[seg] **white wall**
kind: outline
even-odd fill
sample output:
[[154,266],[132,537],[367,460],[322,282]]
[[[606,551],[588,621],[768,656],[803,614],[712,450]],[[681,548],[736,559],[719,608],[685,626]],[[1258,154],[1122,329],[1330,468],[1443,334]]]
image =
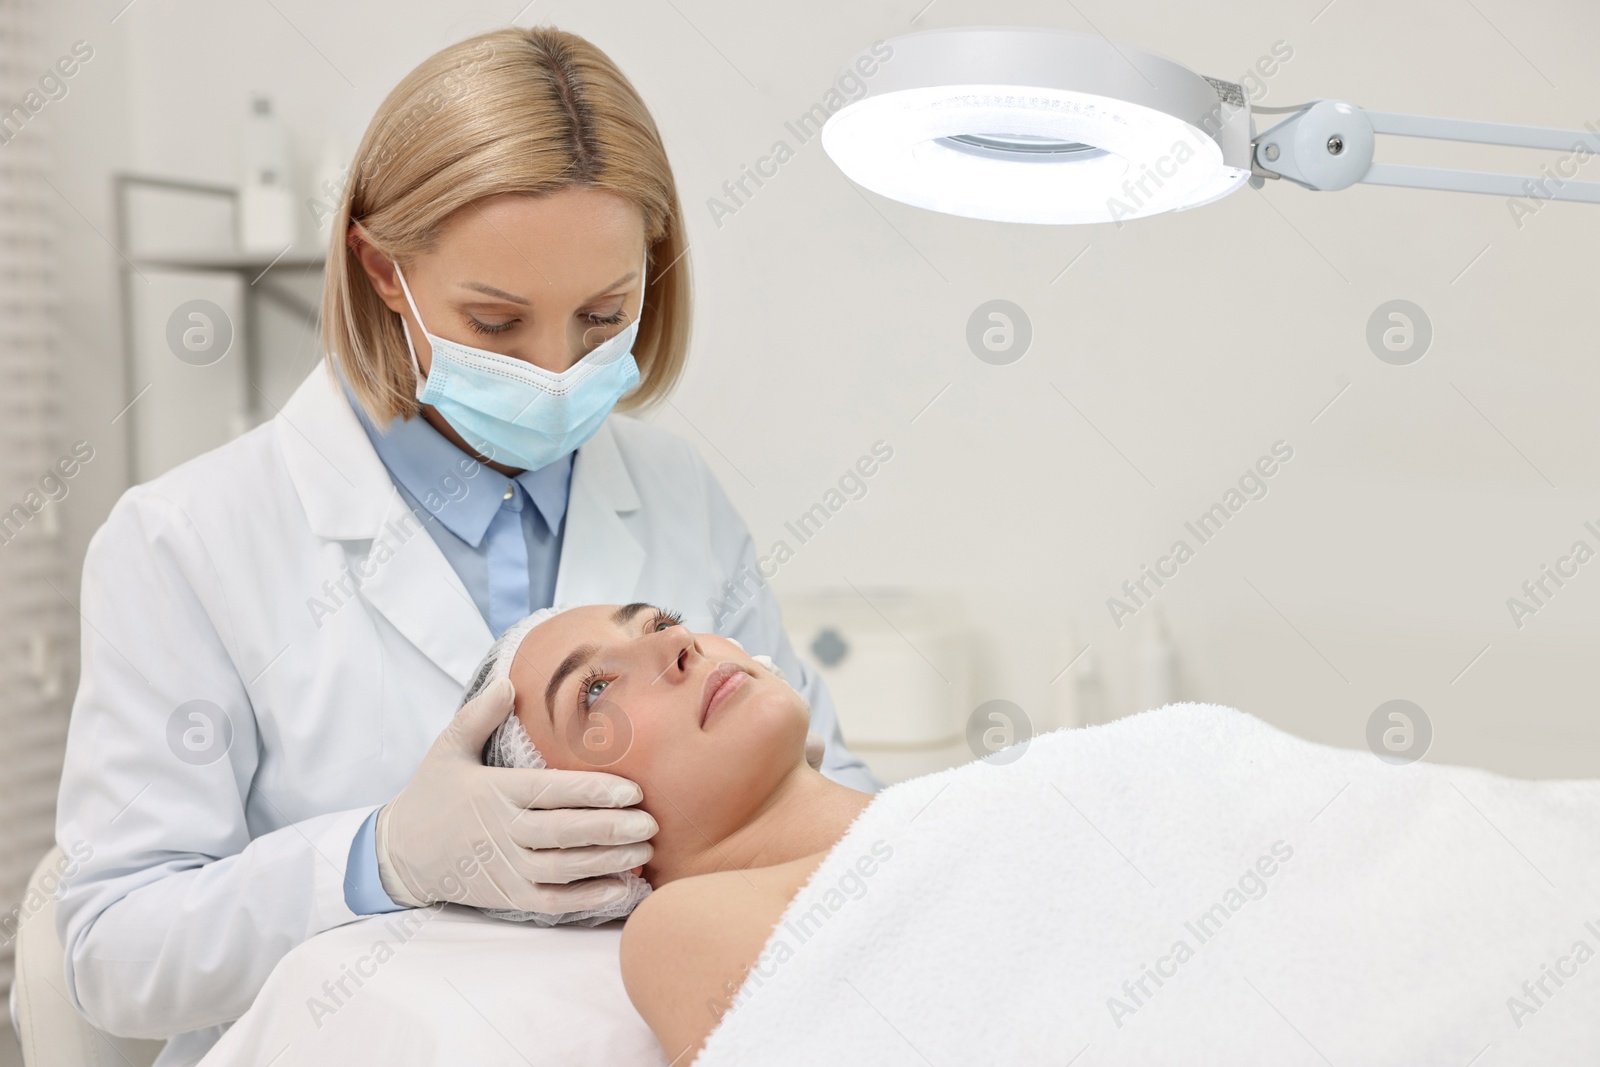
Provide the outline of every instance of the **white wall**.
[[[1336,96],[1375,109],[1571,128],[1600,120],[1600,12],[1583,1],[1311,4],[958,2],[910,3],[538,2],[524,16],[585,34],[610,52],[652,105],[675,165],[690,227],[698,315],[688,379],[657,418],[700,446],[764,547],[880,438],[895,458],[775,579],[782,595],[841,585],[935,587],[957,595],[984,636],[973,702],[1004,696],[1047,727],[1081,664],[1050,684],[1085,641],[1103,658],[1114,714],[1134,711],[1135,624],[1116,628],[1105,603],[1280,438],[1295,457],[1158,595],[1181,656],[1185,696],[1236,705],[1310,738],[1359,747],[1372,709],[1395,696],[1417,701],[1435,724],[1434,758],[1538,776],[1600,774],[1596,663],[1600,639],[1600,561],[1589,565],[1518,630],[1505,605],[1522,584],[1600,522],[1593,252],[1600,237],[1600,208],[1551,204],[1518,228],[1503,198],[1366,187],[1320,195],[1272,182],[1196,212],[1107,227],[1037,228],[975,222],[903,207],[852,187],[813,141],[801,147],[782,125],[817,101],[856,48],[920,27],[1008,23],[1101,32],[1164,53],[1201,72],[1234,80],[1281,41],[1294,53],[1265,83],[1268,106]],[[106,174],[113,167],[232,182],[238,124],[251,90],[270,91],[299,133],[303,171],[329,131],[353,146],[385,91],[419,59],[451,40],[503,24],[519,4],[139,1],[111,24],[116,5],[67,0],[52,11],[62,43],[89,37],[98,55],[53,113],[78,214],[66,216],[77,305],[69,435],[97,434],[124,404],[111,283],[117,258],[89,224],[108,234]],[[966,318],[979,303],[999,296],[1023,306],[1034,326],[1033,349],[1013,366],[986,366],[965,348]],[[1394,297],[1421,304],[1436,329],[1431,352],[1408,368],[1380,363],[1363,339],[1369,313]],[[782,136],[799,152],[744,207],[718,225],[706,202]],[[1525,170],[1554,155],[1380,142],[1379,159]],[[77,552],[121,487],[113,449],[69,501]],[[318,355],[302,329],[273,329],[268,396],[278,404]]]

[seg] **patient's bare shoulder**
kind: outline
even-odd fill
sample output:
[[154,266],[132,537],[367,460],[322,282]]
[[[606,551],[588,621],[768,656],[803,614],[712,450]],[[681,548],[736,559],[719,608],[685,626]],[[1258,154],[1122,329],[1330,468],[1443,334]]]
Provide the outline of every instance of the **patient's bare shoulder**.
[[659,1040],[670,1062],[688,1049],[698,1050],[729,1007],[748,969],[754,964],[783,911],[827,853],[821,852],[786,863],[768,867],[719,872],[680,879],[653,891],[630,916],[622,934],[620,953],[623,982],[632,1002]]

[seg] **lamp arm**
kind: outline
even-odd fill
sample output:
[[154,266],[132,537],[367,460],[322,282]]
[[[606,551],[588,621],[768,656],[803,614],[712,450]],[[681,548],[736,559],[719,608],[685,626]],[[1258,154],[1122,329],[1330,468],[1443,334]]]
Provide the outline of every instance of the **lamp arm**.
[[[1573,180],[1560,172],[1563,164],[1580,164],[1600,153],[1600,129],[1578,131],[1367,111],[1345,102],[1323,100],[1291,110],[1291,116],[1252,139],[1252,185],[1259,189],[1267,178],[1286,178],[1312,190],[1333,191],[1358,183],[1596,203],[1600,203],[1600,182]],[[1539,177],[1372,162],[1376,133],[1402,136],[1568,152],[1553,173]]]

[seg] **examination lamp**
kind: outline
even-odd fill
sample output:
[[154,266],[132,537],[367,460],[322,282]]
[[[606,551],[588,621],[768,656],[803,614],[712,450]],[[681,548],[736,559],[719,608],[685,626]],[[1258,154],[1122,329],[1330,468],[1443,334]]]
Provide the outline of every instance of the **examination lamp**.
[[885,197],[944,213],[995,221],[1058,224],[1111,222],[1192,208],[1221,198],[1245,184],[1283,178],[1309,189],[1331,191],[1362,183],[1600,203],[1600,182],[1586,182],[1373,162],[1375,133],[1600,155],[1600,134],[1369,111],[1338,100],[1253,111],[1287,116],[1261,134],[1255,132],[1252,108],[1241,84],[1203,76],[1150,51],[1080,33],[1023,28],[979,27],[924,31],[893,38],[860,55],[848,70],[867,92],[829,116],[820,134],[825,151],[852,181]]

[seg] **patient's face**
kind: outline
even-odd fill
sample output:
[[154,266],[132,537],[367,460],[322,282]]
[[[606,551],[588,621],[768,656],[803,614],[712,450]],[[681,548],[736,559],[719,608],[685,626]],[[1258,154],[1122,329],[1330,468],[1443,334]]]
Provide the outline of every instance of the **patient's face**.
[[636,781],[644,792],[643,808],[654,816],[666,835],[674,825],[715,837],[741,824],[803,758],[809,716],[800,696],[726,638],[690,632],[671,615],[647,604],[571,608],[531,630],[518,651],[509,674],[516,690],[516,715],[551,768],[606,771]]

